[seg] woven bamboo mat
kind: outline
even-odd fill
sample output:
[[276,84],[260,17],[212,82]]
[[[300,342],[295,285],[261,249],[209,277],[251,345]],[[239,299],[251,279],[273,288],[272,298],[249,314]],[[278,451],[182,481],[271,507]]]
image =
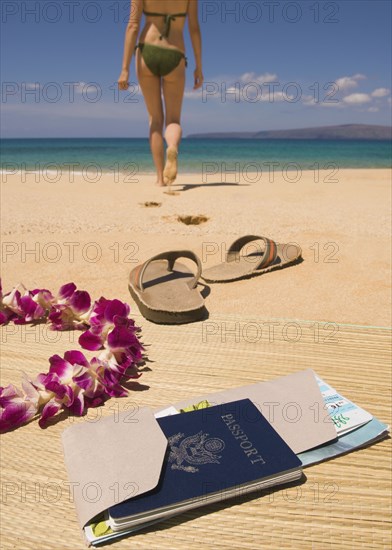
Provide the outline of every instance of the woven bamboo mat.
[[[110,400],[102,408],[89,411],[87,417],[77,419],[65,418],[43,431],[34,423],[1,437],[1,549],[45,550],[85,549],[79,530],[63,460],[60,434],[72,422],[94,421],[97,417],[127,410],[133,405],[157,407],[188,397],[274,378],[305,368],[312,368],[340,392],[390,425],[391,371],[391,330],[383,328],[340,325],[315,322],[214,315],[208,321],[177,327],[153,325],[136,315],[149,356],[148,368],[140,380],[141,391],[131,392],[128,398]],[[115,542],[116,548],[171,549],[186,549],[196,546],[214,549],[242,548],[247,549],[347,548],[391,548],[391,467],[390,438],[377,444],[305,470],[307,481],[302,485],[278,491],[241,497],[184,514],[130,538]],[[48,371],[48,356],[77,348],[78,333],[52,333],[45,326],[29,327],[8,326],[2,328],[1,386],[10,383],[19,384],[21,370],[33,375]]]

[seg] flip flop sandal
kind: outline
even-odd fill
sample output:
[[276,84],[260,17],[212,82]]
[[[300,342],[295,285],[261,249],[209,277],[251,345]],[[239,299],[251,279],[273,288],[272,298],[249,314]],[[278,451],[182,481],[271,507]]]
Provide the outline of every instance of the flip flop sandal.
[[[129,290],[141,313],[145,318],[159,324],[182,324],[196,321],[206,317],[207,311],[204,304],[204,299],[196,287],[201,274],[202,267],[199,257],[191,251],[168,251],[157,255],[132,270],[129,277]],[[187,266],[175,261],[182,257],[193,260],[197,266],[196,276]]]
[[[280,269],[299,262],[301,258],[301,248],[297,245],[292,243],[286,244],[278,244],[271,240],[260,236],[249,235],[240,238],[233,243],[227,252],[225,262],[207,269],[203,271],[201,278],[208,282],[228,282],[247,278],[262,274],[276,269]],[[244,246],[251,242],[257,240],[261,240],[264,244],[263,248],[259,245],[254,245],[258,250],[246,255],[241,255],[240,253]]]

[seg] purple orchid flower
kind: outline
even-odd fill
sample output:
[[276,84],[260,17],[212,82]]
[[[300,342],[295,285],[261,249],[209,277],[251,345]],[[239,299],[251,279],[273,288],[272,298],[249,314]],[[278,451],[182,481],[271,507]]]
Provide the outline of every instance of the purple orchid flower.
[[89,318],[91,310],[91,299],[89,293],[85,291],[77,291],[75,283],[69,283],[62,286],[59,291],[57,303],[53,303],[49,317],[50,324],[53,330],[85,329],[89,322]]
[[91,312],[89,320],[90,324],[90,329],[86,331],[80,336],[79,341],[80,345],[85,349],[95,351],[102,348],[109,332],[116,324],[116,320],[119,318],[127,318],[130,311],[128,304],[126,304],[116,299],[112,300],[108,300],[102,297],[97,301],[95,302]]
[[81,416],[85,410],[84,395],[93,398],[99,397],[99,393],[103,394],[103,389],[97,387],[98,383],[94,378],[88,361],[82,353],[76,350],[65,352],[63,359],[58,355],[54,355],[49,358],[50,366],[49,373],[38,375],[35,381],[31,383],[40,396],[41,404],[44,404],[39,423],[42,428],[47,424],[48,419],[55,415],[60,409],[65,408],[77,416]]
[[99,358],[93,358],[91,362],[92,366],[96,373],[98,382],[104,389],[106,397],[123,397],[128,395],[128,391],[122,387],[120,381],[122,377],[122,373],[116,371],[112,366],[109,361],[103,360]]
[[106,347],[108,348],[113,355],[118,365],[126,369],[140,362],[141,361],[144,349],[139,340],[136,333],[140,330],[134,325],[134,321],[130,319],[120,318],[115,318],[115,326],[109,334],[108,334]]
[[31,291],[27,290],[21,283],[10,292],[3,296],[1,289],[1,293],[0,320],[0,324],[4,324],[12,320],[17,324],[25,324],[33,322],[45,321],[49,312],[52,307],[53,296],[47,289],[35,289]]
[[11,384],[4,388],[0,386],[0,433],[2,433],[18,427],[30,421],[34,417],[37,412],[37,406],[35,401],[31,401],[25,397],[21,391]]
[[[129,367],[141,360],[143,348],[138,339],[136,333],[140,331],[140,328],[135,326],[134,320],[127,318],[130,310],[129,305],[118,300],[108,300],[102,297],[95,303],[90,316],[90,329],[82,333],[79,339],[79,344],[85,349],[92,351],[100,350],[105,347],[113,355],[117,364],[122,366],[124,371]],[[105,360],[111,356],[104,355]]]
[[[42,321],[45,316],[45,309],[40,304],[35,301],[33,296],[23,285],[19,285],[19,287],[14,288],[11,292],[3,296],[2,303],[12,314],[8,316],[8,320],[12,319],[15,324],[24,324],[36,321]],[[21,292],[22,289],[23,295]]]

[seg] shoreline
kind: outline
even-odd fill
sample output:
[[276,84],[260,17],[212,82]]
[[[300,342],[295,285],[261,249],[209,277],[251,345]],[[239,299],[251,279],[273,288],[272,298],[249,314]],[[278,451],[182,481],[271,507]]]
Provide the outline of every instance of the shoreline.
[[[59,170],[36,170],[25,167],[16,171],[11,171],[0,169],[0,174],[3,182],[3,176],[33,175],[40,174],[58,175],[61,169],[61,175],[65,175],[71,172],[75,176],[81,176],[95,173],[92,171],[72,171],[61,167]],[[379,171],[384,170],[392,170],[392,163],[391,166],[385,167],[378,166],[362,168],[358,167],[346,167],[338,168],[338,172],[351,171],[371,171],[375,170]],[[130,173],[125,171],[120,170],[118,171],[102,169],[100,175],[104,176],[113,175],[113,173],[123,176],[130,176]],[[317,170],[308,168],[304,168],[300,166],[301,172],[307,173],[316,171],[319,173],[330,173],[332,169],[321,168]],[[194,177],[200,175],[200,170],[196,171],[188,171],[180,172],[177,179],[189,176]],[[155,170],[150,171],[138,171],[136,175],[151,177],[155,176]],[[246,174],[258,174],[260,170],[250,170],[246,169]],[[294,172],[299,170],[293,168],[292,170],[286,169],[283,172]],[[48,166],[53,166],[54,163],[48,163]],[[296,164],[291,162],[292,163],[286,163],[291,165]],[[249,165],[255,165],[255,163],[249,163]],[[211,177],[217,174],[209,174]]]

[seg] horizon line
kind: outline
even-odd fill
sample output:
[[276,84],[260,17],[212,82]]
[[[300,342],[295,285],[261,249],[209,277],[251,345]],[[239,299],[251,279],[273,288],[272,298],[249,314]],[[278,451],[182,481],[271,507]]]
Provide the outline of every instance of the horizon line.
[[[323,129],[353,126],[362,126],[383,128],[392,130],[392,125],[369,124],[361,123],[347,123],[343,124],[324,126],[314,126],[310,127],[277,129],[261,130],[246,130],[224,131],[210,131],[204,132],[202,131],[190,133],[181,139],[187,139],[196,135],[227,134],[258,134],[268,132],[278,132],[297,131],[317,129]],[[149,139],[149,135],[141,136],[79,136],[53,136],[49,135],[47,136],[36,136],[32,137],[20,136],[14,137],[0,136],[0,140],[7,139],[11,140],[14,139]],[[303,138],[306,139],[327,139],[325,138]]]

